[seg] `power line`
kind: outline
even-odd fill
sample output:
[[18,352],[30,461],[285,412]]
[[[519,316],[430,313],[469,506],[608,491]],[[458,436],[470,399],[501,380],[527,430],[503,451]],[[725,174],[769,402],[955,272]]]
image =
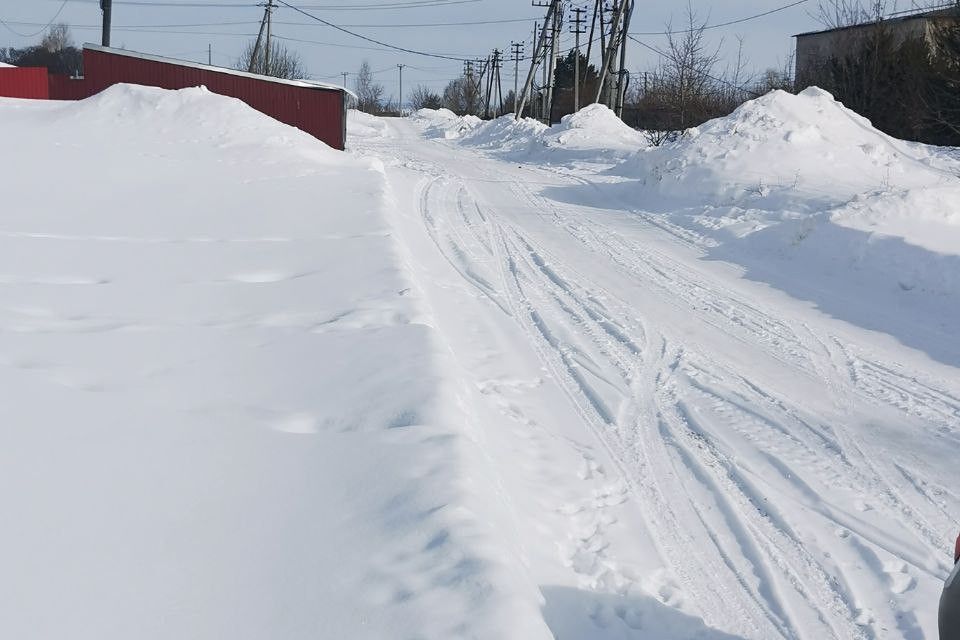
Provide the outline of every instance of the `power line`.
[[673,31],[649,32],[632,32],[632,35],[642,36],[651,35],[669,35],[673,33],[679,34],[710,30],[734,25],[743,23],[771,15],[810,2],[810,0],[798,0],[789,4],[782,6],[757,14],[721,23]]
[[[762,94],[759,94],[746,88],[746,85],[742,86],[738,86],[726,80],[704,73],[703,75],[709,79],[734,89],[748,93],[754,97],[758,97]],[[636,43],[652,51],[665,58],[670,58],[669,54],[654,47],[636,38],[632,34],[627,34],[627,37]]]
[[[533,18],[518,18],[514,19],[432,23],[414,23],[392,24],[377,23],[345,24],[340,26],[351,28],[396,28],[419,27],[443,27],[489,25],[528,22]],[[114,28],[141,29],[187,28],[198,27],[231,26],[243,26],[259,24],[259,21],[249,21],[244,21],[162,24],[144,24],[118,25]],[[7,24],[22,26],[48,26],[50,23],[45,23],[18,21],[7,21]],[[279,21],[275,20],[274,25],[295,26],[312,26],[313,23],[303,22]],[[87,24],[71,24],[70,28],[99,28],[99,25]]]
[[465,56],[452,56],[415,50],[394,45],[362,35],[330,22],[312,14],[289,3],[284,0],[278,0],[279,3],[323,24],[357,38],[391,49],[411,54],[443,59],[456,60],[462,60]]
[[10,27],[8,23],[0,19],[0,23],[8,30],[18,36],[25,38],[32,38],[42,33],[53,24],[53,23],[60,15],[69,1],[70,0],[63,0],[59,8],[52,18],[37,31],[30,34],[23,34]]

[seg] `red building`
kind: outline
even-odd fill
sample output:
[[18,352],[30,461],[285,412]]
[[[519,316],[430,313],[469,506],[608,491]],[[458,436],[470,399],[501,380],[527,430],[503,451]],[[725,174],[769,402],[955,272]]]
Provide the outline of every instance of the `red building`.
[[82,78],[71,78],[46,73],[46,69],[28,68],[0,68],[0,96],[62,100],[76,100],[89,97],[115,84],[126,83],[173,89],[203,86],[215,93],[240,99],[255,109],[278,120],[307,132],[336,149],[344,149],[346,130],[347,91],[341,87],[308,81],[285,80],[218,67],[176,60],[145,54],[87,44],[83,51],[84,74]]

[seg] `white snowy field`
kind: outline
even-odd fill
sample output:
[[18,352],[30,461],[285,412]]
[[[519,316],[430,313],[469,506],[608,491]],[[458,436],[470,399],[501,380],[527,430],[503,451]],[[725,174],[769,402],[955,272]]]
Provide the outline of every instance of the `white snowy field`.
[[348,153],[337,152],[232,100],[197,89],[173,92],[120,85],[79,104],[0,99],[0,388],[5,390],[0,438],[0,569],[0,638],[650,639],[685,640],[936,638],[936,604],[960,521],[960,347],[951,332],[960,318],[959,186],[954,152],[891,141],[820,92],[769,95],[658,149],[596,105],[553,127],[424,111],[403,120],[350,114]]

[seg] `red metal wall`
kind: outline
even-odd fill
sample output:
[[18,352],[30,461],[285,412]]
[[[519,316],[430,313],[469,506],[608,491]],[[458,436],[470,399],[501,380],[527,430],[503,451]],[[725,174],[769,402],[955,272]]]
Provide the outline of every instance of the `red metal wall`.
[[[212,92],[241,99],[252,107],[278,120],[307,132],[334,148],[343,150],[345,141],[345,115],[344,93],[336,89],[302,87],[199,68],[161,62],[85,48],[83,92],[88,97],[116,83],[131,83],[171,89],[179,89],[204,85]],[[69,83],[64,90],[71,90]],[[76,96],[64,96],[65,100]],[[53,98],[61,98],[55,93]]]
[[46,68],[38,67],[2,67],[0,71],[0,96],[5,97],[36,99],[49,99],[48,73]]
[[57,100],[79,100],[90,97],[87,86],[82,78],[72,78],[65,75],[49,74],[49,93],[50,99]]

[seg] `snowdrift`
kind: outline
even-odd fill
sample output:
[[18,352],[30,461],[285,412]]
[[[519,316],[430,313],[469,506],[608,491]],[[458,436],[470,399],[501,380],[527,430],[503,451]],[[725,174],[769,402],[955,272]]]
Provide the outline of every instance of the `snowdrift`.
[[593,104],[562,118],[561,122],[551,127],[531,118],[516,119],[509,114],[493,120],[483,121],[473,116],[458,117],[448,110],[442,109],[438,111],[422,109],[413,116],[424,126],[426,137],[454,140],[465,146],[486,150],[517,161],[538,161],[558,163],[581,161],[607,162],[630,155],[647,144],[641,133],[628,127],[605,105]]
[[829,310],[873,326],[869,311],[856,311],[856,305],[841,301],[855,289],[860,307],[869,309],[868,298],[879,307],[905,303],[904,292],[912,292],[909,304],[949,318],[958,314],[960,242],[960,181],[957,177],[958,166],[950,151],[902,141],[889,137],[820,89],[810,88],[796,96],[778,90],[745,104],[728,116],[687,131],[675,142],[639,152],[613,170],[630,182],[618,185],[624,201],[700,238],[712,256],[744,265],[751,274],[803,298],[815,300]]
[[829,93],[817,88],[808,88],[797,96],[778,90],[742,105],[728,117],[720,118],[684,132],[677,141],[639,153],[617,169],[620,174],[643,181],[645,198],[661,196],[679,204],[706,202],[716,205],[746,204],[771,210],[787,208],[814,211],[849,200],[859,194],[954,184],[955,176],[937,166],[938,154],[928,148],[896,140],[874,129],[869,121],[835,101]]
[[482,479],[482,469],[467,466],[471,447],[457,429],[466,422],[446,386],[445,349],[439,347],[397,246],[386,212],[392,204],[380,162],[343,154],[234,100],[199,89],[176,91],[120,85],[79,103],[0,99],[0,169],[5,193],[0,215],[0,384],[5,392],[3,425],[0,429],[0,494],[5,587],[0,587],[0,638],[360,638],[545,637],[535,588],[520,594],[513,555],[492,541],[495,518],[466,498],[464,475]]

